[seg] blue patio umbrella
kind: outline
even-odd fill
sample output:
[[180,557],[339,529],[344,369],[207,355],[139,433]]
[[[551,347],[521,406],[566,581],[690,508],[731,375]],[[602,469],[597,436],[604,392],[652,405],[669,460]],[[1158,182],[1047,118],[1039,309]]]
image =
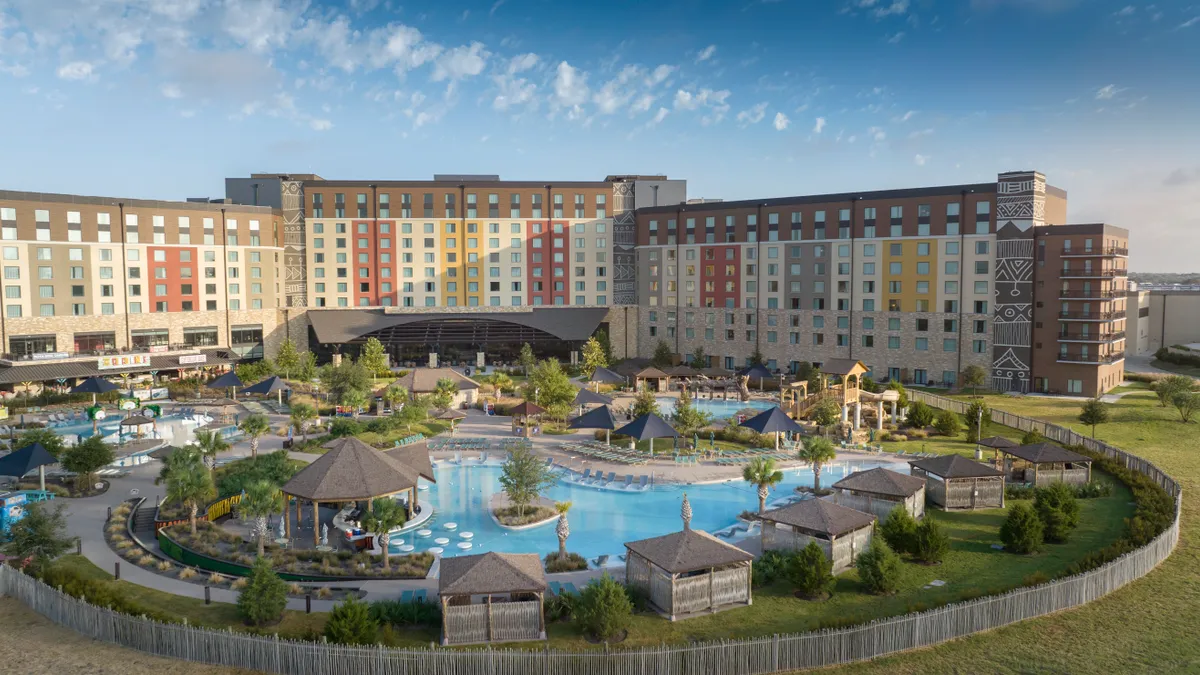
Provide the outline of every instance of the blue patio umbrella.
[[235,389],[233,393],[233,399],[236,400],[236,388],[243,387],[244,384],[233,369],[226,373],[207,385],[208,387],[216,389]]
[[119,389],[116,385],[100,377],[90,377],[70,390],[70,393],[91,393],[93,396],[93,405],[97,404],[97,394],[110,392]]
[[271,376],[261,381],[242,390],[242,394],[254,394],[267,395],[271,393],[278,393],[278,403],[282,406],[282,391],[291,391],[292,388],[281,378],[277,376]]
[[35,442],[17,450],[0,459],[0,475],[11,476],[18,478],[22,477],[30,472],[36,467],[39,471],[39,485],[41,490],[45,491],[45,471],[44,466],[48,464],[54,464],[59,461],[40,443]]
[[608,406],[601,406],[571,420],[568,425],[568,428],[580,429],[603,429],[606,433],[606,444],[610,444],[611,431],[615,428],[611,410]]
[[760,364],[756,364],[740,370],[737,375],[753,378],[759,378],[760,390],[762,390],[764,378],[770,378],[774,376],[772,372],[764,366]]
[[788,416],[778,405],[773,407],[738,425],[762,433],[776,433],[775,449],[779,449],[779,433],[796,433],[802,431],[802,427]]
[[597,367],[590,376],[588,382],[597,384],[625,384],[627,381],[625,377],[605,367]]
[[647,413],[635,419],[623,427],[614,432],[618,434],[630,436],[640,441],[650,439],[650,452],[653,457],[654,448],[653,439],[661,437],[669,437],[678,438],[678,433],[667,422],[654,413]]
[[587,389],[580,389],[577,394],[573,403],[580,408],[580,414],[583,415],[583,407],[590,404],[611,405],[614,401],[609,397],[605,396]]

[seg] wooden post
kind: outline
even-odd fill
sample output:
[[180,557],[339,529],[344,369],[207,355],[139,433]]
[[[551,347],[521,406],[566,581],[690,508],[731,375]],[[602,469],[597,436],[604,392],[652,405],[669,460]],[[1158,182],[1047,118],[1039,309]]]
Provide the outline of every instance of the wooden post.
[[493,638],[492,621],[492,598],[491,594],[488,594],[487,599],[486,633],[487,640],[490,644]]
[[311,592],[305,595],[306,601],[306,614],[311,614],[311,609],[312,597]]
[[442,596],[439,598],[442,608],[442,642],[444,646],[449,643],[449,637],[447,631],[447,620],[448,600],[446,596]]
[[714,576],[715,568],[710,568],[709,573],[709,604],[711,613],[715,613],[716,607],[713,597],[714,585]]
[[285,494],[284,496],[285,502],[285,506],[283,510],[283,517],[285,521],[285,537],[290,539],[292,534],[292,530],[290,513],[290,509],[287,504],[287,500],[289,496]]
[[540,635],[544,640],[546,636],[546,630],[544,616],[544,592],[538,592],[539,610],[539,629]]
[[313,500],[313,536],[314,548],[319,544],[319,503],[317,500]]

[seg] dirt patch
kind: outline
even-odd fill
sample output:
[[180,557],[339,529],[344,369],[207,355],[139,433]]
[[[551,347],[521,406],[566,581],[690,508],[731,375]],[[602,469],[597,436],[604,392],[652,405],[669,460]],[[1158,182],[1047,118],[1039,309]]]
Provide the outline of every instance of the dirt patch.
[[5,628],[0,634],[0,660],[6,672],[17,672],[32,675],[160,675],[164,673],[183,675],[218,675],[231,673],[243,675],[251,675],[259,671],[239,670],[192,663],[148,655],[88,639],[68,629],[57,626],[12,598],[2,597],[0,601],[0,622]]

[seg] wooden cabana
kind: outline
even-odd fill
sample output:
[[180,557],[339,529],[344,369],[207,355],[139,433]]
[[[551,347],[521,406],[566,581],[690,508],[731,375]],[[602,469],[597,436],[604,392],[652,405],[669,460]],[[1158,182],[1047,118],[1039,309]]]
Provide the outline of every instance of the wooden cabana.
[[521,435],[527,438],[531,438],[534,434],[535,426],[530,424],[530,418],[538,416],[545,412],[545,409],[533,403],[527,401],[523,401],[511,410],[510,414],[512,421],[512,431],[513,435]]
[[989,466],[957,455],[945,455],[910,462],[913,476],[926,479],[926,495],[929,502],[946,510],[985,508],[1004,508],[1005,475]]
[[442,645],[449,645],[517,641],[546,640],[543,605],[547,584],[541,560],[536,554],[488,553],[477,555],[443,558],[440,564],[438,595],[442,610]]
[[[372,499],[408,492],[408,514],[411,519],[417,508],[417,486],[421,475],[433,481],[433,473],[428,460],[427,447],[402,446],[387,454],[353,437],[343,437],[326,444],[327,452],[293,476],[281,489],[284,495],[296,498],[296,512],[297,526],[302,519],[302,500],[312,504],[314,547],[319,541],[319,504],[366,501],[368,510],[372,507]],[[291,539],[292,527],[290,508],[285,508],[285,532]],[[424,452],[424,464],[416,456]]]
[[635,390],[640,391],[643,383],[651,385],[651,391],[662,392],[668,391],[670,382],[670,375],[660,369],[653,367],[648,367],[635,374],[634,378]]
[[1003,457],[1003,472],[1007,481],[1021,483],[1028,483],[1036,486],[1044,486],[1054,482],[1063,482],[1074,485],[1090,483],[1092,459],[1086,456],[1046,442],[1035,444],[996,449]]
[[768,511],[760,515],[762,522],[762,551],[777,550],[796,551],[804,548],[811,542],[816,542],[832,562],[832,570],[836,574],[851,566],[859,553],[869,546],[873,533],[875,516],[822,499],[813,498],[801,501],[781,508]]
[[626,584],[641,590],[660,614],[672,621],[752,604],[751,583],[751,564],[754,556],[746,551],[719,540],[705,532],[690,529],[691,510],[685,494],[682,509],[684,527],[682,531],[662,536],[626,543]]
[[925,515],[925,479],[899,473],[882,468],[875,468],[856,472],[844,478],[831,486],[834,491],[832,498],[834,503],[876,516],[881,520],[886,519],[895,507],[902,505],[909,514],[918,519]]

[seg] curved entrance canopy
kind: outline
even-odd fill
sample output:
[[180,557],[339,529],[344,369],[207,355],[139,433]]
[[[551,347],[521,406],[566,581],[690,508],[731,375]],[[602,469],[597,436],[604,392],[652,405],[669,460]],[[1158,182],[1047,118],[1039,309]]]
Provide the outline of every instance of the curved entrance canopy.
[[607,313],[606,308],[562,308],[532,308],[523,312],[432,313],[390,313],[385,310],[309,310],[309,317],[318,342],[329,345],[359,344],[374,336],[386,345],[421,345],[435,347],[441,345],[505,345],[565,343],[586,341],[596,330]]

